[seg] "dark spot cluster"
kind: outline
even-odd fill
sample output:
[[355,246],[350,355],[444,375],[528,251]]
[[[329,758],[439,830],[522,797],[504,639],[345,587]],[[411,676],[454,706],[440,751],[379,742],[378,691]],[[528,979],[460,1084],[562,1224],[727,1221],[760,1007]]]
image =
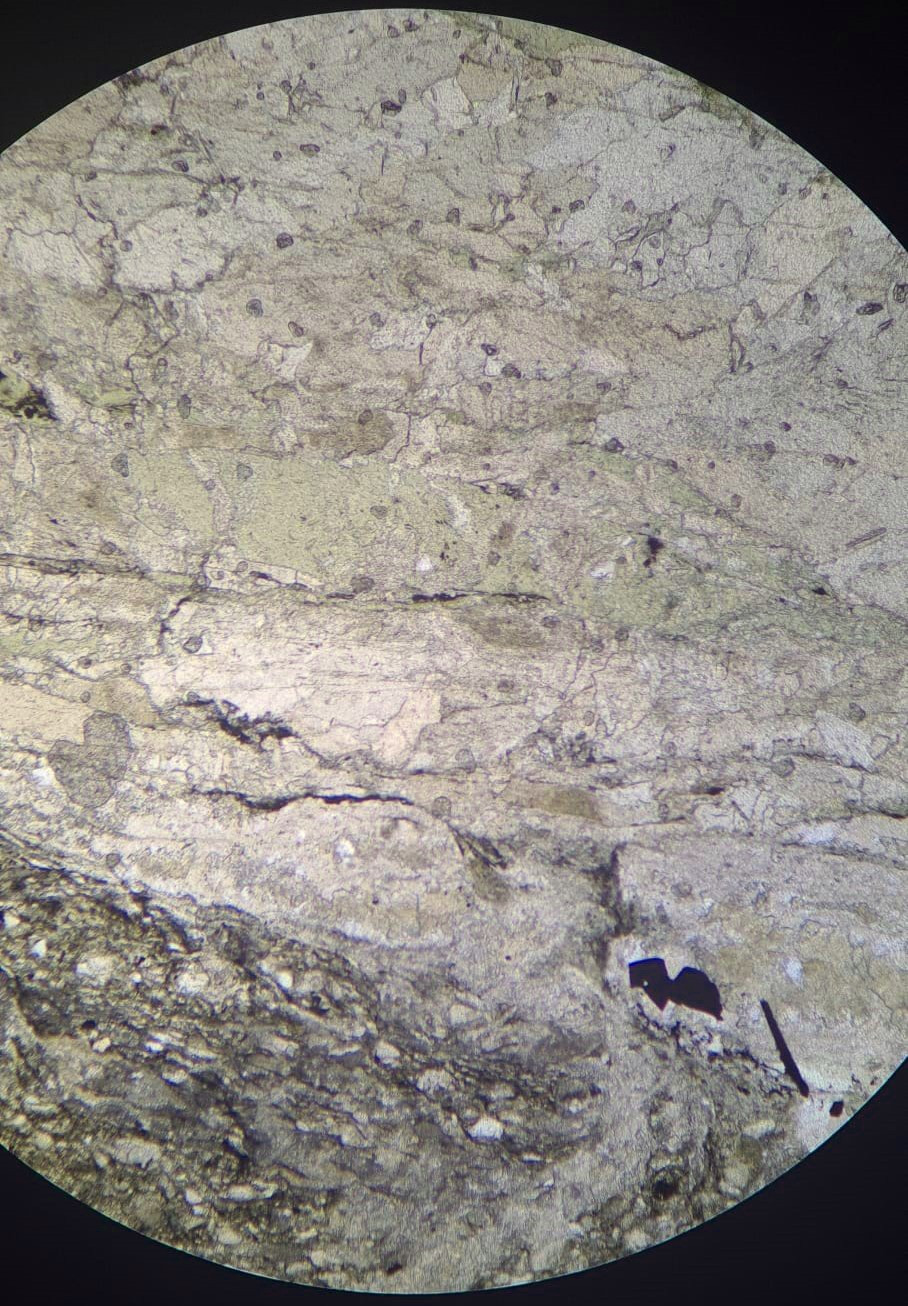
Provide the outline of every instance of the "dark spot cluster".
[[615,758],[608,754],[602,743],[582,730],[571,735],[567,735],[539,730],[531,738],[540,757],[547,761],[553,761],[559,764],[580,767],[605,765],[614,763]]
[[599,905],[608,917],[608,928],[597,941],[594,951],[598,963],[604,967],[608,964],[609,943],[611,939],[626,936],[634,931],[639,923],[634,903],[622,891],[620,874],[621,870],[619,858],[624,845],[618,844],[613,847],[607,858],[599,858],[581,868],[592,879],[596,889]]
[[145,76],[139,71],[134,69],[115,78],[115,82],[119,89],[125,91],[141,84],[146,80]]
[[194,695],[186,700],[189,706],[209,707],[213,718],[218,727],[227,734],[241,743],[261,747],[266,739],[273,738],[280,740],[292,736],[293,732],[291,728],[268,713],[254,719],[245,713],[240,713],[236,705],[223,698],[220,703]]
[[659,1202],[665,1202],[677,1196],[680,1189],[680,1177],[675,1171],[667,1170],[659,1173],[651,1185],[652,1196]]
[[656,536],[652,535],[647,535],[646,540],[647,555],[643,561],[643,567],[650,567],[658,553],[665,547],[663,540]]
[[30,386],[26,393],[15,400],[7,399],[3,392],[4,388],[1,384],[8,378],[4,372],[0,370],[0,405],[17,416],[21,415],[30,420],[35,419],[56,420],[43,391]]
[[458,830],[452,830],[455,840],[461,853],[465,858],[470,857],[488,870],[495,868],[505,868],[508,864],[507,858],[488,836],[474,834],[468,831]]
[[[401,30],[395,25],[389,23],[386,28],[387,34],[390,39],[394,39],[401,36]],[[411,32],[419,30],[419,26],[413,19],[408,17],[405,22],[404,28],[407,32]],[[455,31],[453,34],[455,38],[459,35],[459,31]]]

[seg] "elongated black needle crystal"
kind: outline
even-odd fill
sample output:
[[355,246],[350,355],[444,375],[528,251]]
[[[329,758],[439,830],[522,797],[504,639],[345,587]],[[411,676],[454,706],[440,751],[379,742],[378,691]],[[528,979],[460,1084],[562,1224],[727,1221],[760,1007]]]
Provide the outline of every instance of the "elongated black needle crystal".
[[797,1087],[800,1094],[805,1097],[809,1097],[809,1088],[801,1074],[784,1039],[770,1007],[767,1001],[761,1000],[761,1006],[773,1037],[781,1059],[787,1073]]

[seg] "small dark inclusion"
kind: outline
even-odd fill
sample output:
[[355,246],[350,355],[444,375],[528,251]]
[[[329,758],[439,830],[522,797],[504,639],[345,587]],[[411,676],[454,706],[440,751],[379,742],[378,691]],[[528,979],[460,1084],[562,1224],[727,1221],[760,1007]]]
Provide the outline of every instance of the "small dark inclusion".
[[670,979],[663,959],[654,957],[628,963],[630,986],[643,988],[654,1003],[662,1010],[670,1002],[705,1012],[718,1019],[722,1019],[722,1007],[718,988],[701,969],[684,967],[674,979]]

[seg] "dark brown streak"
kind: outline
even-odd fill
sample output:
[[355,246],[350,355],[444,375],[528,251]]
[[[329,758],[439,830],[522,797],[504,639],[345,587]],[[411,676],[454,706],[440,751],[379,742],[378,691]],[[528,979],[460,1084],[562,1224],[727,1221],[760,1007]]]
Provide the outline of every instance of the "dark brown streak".
[[194,789],[190,792],[211,797],[228,797],[232,798],[250,810],[267,811],[278,811],[292,803],[309,799],[317,800],[329,805],[345,803],[364,803],[368,802],[399,803],[413,807],[413,801],[405,796],[368,793],[363,795],[347,793],[325,793],[309,790],[298,793],[273,796],[253,797],[237,790],[216,788],[207,790]]

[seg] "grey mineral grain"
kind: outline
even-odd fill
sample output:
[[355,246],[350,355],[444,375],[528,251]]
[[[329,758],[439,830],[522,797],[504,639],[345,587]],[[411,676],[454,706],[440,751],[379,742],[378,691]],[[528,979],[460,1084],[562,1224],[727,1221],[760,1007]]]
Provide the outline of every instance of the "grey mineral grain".
[[[135,1229],[211,1259],[298,1283],[399,1293],[493,1287],[584,1269],[669,1238],[765,1186],[844,1124],[902,1060],[908,1028],[905,941],[908,795],[906,358],[908,257],[877,219],[811,156],[741,106],[648,58],[572,32],[478,14],[398,9],[332,13],[257,27],[173,53],[92,92],[20,139],[0,160],[0,608],[0,1141],[59,1186]],[[721,1017],[630,983],[629,964],[653,957],[705,973],[721,994]],[[762,1003],[769,1005],[802,1084],[787,1067]]]

